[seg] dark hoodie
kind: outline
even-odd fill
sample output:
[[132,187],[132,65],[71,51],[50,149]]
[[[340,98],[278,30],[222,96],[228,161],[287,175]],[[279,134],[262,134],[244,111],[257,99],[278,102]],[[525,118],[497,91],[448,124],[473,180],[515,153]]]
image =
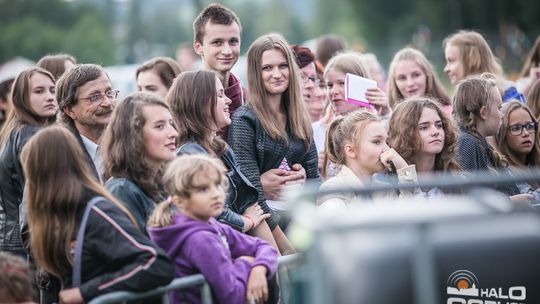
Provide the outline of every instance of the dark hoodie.
[[[229,112],[231,117],[239,107],[243,105],[245,99],[246,93],[244,89],[241,85],[240,80],[231,73],[229,73],[229,86],[223,90],[225,94],[231,101],[231,103],[229,106]],[[229,126],[226,126],[217,133],[226,141],[228,136],[228,132]]]
[[[267,267],[267,278],[271,278],[275,273],[277,266],[277,251],[263,240],[243,234],[226,225],[220,223],[212,217],[207,223],[192,219],[178,212],[174,216],[172,226],[148,228],[149,235],[155,244],[164,249],[169,257],[173,260],[175,265],[176,277],[183,277],[194,274],[202,273],[212,289],[213,298],[216,303],[246,303],[246,291],[249,274],[252,267],[260,265]],[[201,303],[199,287],[194,287],[171,294],[169,299],[171,303]],[[254,257],[255,261],[251,263],[244,259],[240,259],[239,256],[249,256]]]

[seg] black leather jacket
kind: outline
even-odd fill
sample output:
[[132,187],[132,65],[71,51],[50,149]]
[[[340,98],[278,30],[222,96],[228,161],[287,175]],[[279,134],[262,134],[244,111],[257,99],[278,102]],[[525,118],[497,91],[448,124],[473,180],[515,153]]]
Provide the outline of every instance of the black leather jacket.
[[0,151],[0,251],[6,251],[16,253],[25,253],[21,239],[20,232],[20,207],[22,199],[25,179],[19,157],[22,149],[31,136],[33,136],[41,127],[27,125],[23,125],[12,130],[7,141]]
[[[240,171],[236,162],[234,153],[230,147],[227,147],[227,149],[222,157],[220,158],[228,169],[227,177],[229,181],[228,195],[225,203],[226,207],[223,212],[218,218],[219,221],[229,225],[237,230],[242,231],[243,225],[243,221],[240,215],[244,213],[246,209],[258,201],[258,193],[256,189]],[[177,155],[188,154],[207,154],[207,151],[201,146],[194,142],[187,142],[177,149]]]

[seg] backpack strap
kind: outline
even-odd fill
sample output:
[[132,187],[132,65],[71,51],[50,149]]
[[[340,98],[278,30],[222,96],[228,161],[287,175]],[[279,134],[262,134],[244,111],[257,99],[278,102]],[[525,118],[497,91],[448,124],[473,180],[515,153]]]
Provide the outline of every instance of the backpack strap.
[[83,247],[84,237],[86,226],[90,212],[92,208],[97,202],[106,200],[101,196],[96,196],[89,201],[86,206],[77,235],[74,256],[74,262],[72,274],[72,287],[78,287],[81,285],[82,251]]

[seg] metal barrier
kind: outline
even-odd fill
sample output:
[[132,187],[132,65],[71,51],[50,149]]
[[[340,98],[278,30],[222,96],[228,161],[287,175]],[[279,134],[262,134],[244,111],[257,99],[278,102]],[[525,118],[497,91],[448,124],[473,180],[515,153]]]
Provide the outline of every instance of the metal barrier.
[[[169,303],[168,298],[168,292],[181,290],[187,288],[201,285],[201,302],[204,304],[212,304],[212,296],[210,287],[202,274],[197,274],[186,277],[175,279],[169,285],[163,286],[147,292],[141,293],[122,291],[115,292],[104,294],[93,299],[88,304],[108,304],[124,302],[124,301],[139,300],[151,297],[161,296],[163,304]],[[286,279],[287,267],[291,267],[301,263],[302,254],[292,254],[294,255],[283,256],[278,258],[278,271],[280,279],[280,287],[282,291],[282,298],[288,298],[289,294],[288,289],[286,288]],[[284,303],[289,303],[285,301]]]

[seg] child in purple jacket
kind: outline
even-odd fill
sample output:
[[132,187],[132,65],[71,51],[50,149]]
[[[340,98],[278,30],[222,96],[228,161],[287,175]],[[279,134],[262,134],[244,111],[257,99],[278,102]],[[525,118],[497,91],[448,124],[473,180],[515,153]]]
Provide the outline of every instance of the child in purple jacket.
[[[227,182],[224,165],[218,160],[205,155],[184,155],[172,161],[165,173],[163,179],[165,188],[171,196],[168,200],[157,206],[148,223],[148,231],[151,238],[157,245],[164,249],[175,264],[176,276],[181,277],[202,273],[212,289],[214,301],[218,303],[243,303],[247,301],[261,303],[268,299],[268,287],[267,280],[275,274],[277,266],[277,251],[265,241],[241,233],[217,221],[214,217],[221,214],[224,204]],[[198,286],[170,294],[170,303],[200,303],[200,295]]]

